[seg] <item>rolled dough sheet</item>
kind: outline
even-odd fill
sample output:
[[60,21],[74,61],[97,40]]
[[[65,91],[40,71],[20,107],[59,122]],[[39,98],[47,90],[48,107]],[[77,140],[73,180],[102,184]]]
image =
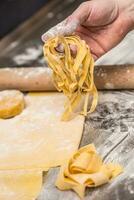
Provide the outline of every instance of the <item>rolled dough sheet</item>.
[[32,200],[36,199],[41,189],[42,185],[42,172],[38,171],[0,171],[0,199],[3,200]]
[[26,107],[21,114],[13,118],[4,120],[0,118],[0,170],[33,169],[47,170],[51,167],[59,166],[65,162],[72,154],[78,148],[82,134],[83,127],[84,121],[84,117],[79,115],[72,120],[67,122],[61,121],[61,116],[64,110],[64,102],[65,98],[63,94],[59,93],[30,93],[25,96]]

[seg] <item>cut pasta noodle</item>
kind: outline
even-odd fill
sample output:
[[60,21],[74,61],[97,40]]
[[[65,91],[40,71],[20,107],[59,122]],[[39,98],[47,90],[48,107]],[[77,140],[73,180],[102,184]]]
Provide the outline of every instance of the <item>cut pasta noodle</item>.
[[[44,48],[44,54],[48,63],[49,67],[53,70],[53,78],[55,86],[59,92],[63,91],[63,93],[67,96],[68,100],[65,104],[65,110],[62,116],[62,120],[67,120],[71,119],[72,115],[73,112],[74,114],[84,95],[84,104],[80,114],[82,114],[85,116],[89,113],[93,112],[95,110],[97,103],[98,99],[98,95],[96,87],[95,87],[93,74],[94,70],[94,61],[89,49],[88,45],[76,35],[71,35],[73,36],[57,36],[53,38],[51,38],[45,43]],[[77,49],[77,52],[75,57],[71,55],[70,45],[75,45]],[[63,53],[57,51],[56,48],[59,44],[62,44],[64,51]],[[91,95],[92,99],[91,105],[89,110],[88,111],[89,98]]]
[[72,156],[64,165],[62,165],[61,169],[56,181],[56,186],[61,190],[67,190],[71,189],[75,191],[80,197],[82,200],[84,197],[84,195],[86,187],[97,187],[101,185],[105,184],[123,172],[123,168],[121,165],[117,164],[110,163],[108,164],[104,164],[101,157],[98,154],[93,144],[88,145],[81,148],[75,153]]

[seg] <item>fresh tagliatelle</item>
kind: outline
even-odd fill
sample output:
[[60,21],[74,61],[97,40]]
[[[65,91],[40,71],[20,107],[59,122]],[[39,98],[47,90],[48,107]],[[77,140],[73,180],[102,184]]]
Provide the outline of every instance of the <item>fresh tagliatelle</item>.
[[[98,99],[98,95],[97,90],[94,83],[94,78],[93,74],[94,70],[94,61],[92,56],[88,45],[76,35],[71,35],[73,36],[57,36],[53,38],[48,39],[44,46],[44,54],[49,66],[53,71],[53,77],[54,83],[58,91],[63,91],[63,93],[67,96],[68,100],[65,105],[65,111],[62,116],[62,120],[69,120],[80,104],[83,97],[84,97],[84,104],[80,114],[82,114],[85,116],[89,113],[93,112],[95,110],[97,103]],[[70,45],[75,45],[77,50],[76,56],[75,57],[71,54]],[[56,48],[59,44],[63,46],[64,51],[62,53],[57,51]],[[91,105],[89,110],[88,111],[89,98],[91,95],[92,99]]]
[[75,153],[72,156],[64,165],[62,165],[61,169],[56,181],[56,186],[61,190],[68,190],[72,189],[73,190],[79,195],[82,200],[83,200],[86,187],[97,187],[99,186],[107,183],[112,179],[116,177],[121,173],[123,172],[123,168],[122,166],[118,164],[108,163],[109,164],[103,163],[102,159],[98,154],[93,143],[88,145],[81,148]]

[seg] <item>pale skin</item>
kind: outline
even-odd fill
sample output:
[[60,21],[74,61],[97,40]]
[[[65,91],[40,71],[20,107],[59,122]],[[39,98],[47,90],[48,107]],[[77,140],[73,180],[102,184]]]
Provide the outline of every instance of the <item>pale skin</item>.
[[[69,35],[74,33],[80,36],[89,46],[92,54],[95,60],[96,60],[107,52],[118,44],[119,44],[122,39],[126,36],[126,34],[134,28],[134,0],[90,0],[92,1],[87,1],[81,4],[67,19],[51,29],[46,33],[42,37],[42,41],[46,41],[49,37],[61,34],[64,35]],[[74,50],[73,46],[72,48],[73,52]]]

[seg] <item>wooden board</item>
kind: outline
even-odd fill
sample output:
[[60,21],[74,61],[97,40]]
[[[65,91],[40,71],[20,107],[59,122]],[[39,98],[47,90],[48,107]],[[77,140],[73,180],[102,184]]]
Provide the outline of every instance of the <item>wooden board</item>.
[[[121,163],[124,167],[125,172],[114,180],[112,183],[95,189],[87,189],[85,200],[111,200],[120,199],[118,200],[134,199],[134,163],[133,152],[134,154],[134,111],[132,108],[134,105],[134,92],[101,92],[100,95],[99,105],[94,113],[87,117],[84,130],[83,137],[81,142],[81,146],[85,145],[89,143],[94,143],[100,153],[103,157],[105,162],[109,161],[113,161]],[[46,177],[46,181],[40,196],[39,195],[39,200],[47,200],[51,199],[60,200],[70,200],[74,199],[75,200],[79,199],[73,192],[69,191],[62,192],[57,189],[54,185],[59,169],[51,169]],[[129,99],[129,101],[125,100]]]
[[[106,161],[116,161],[123,164],[125,172],[114,181],[111,183],[95,189],[87,189],[85,200],[134,200],[134,160],[133,156],[134,152],[134,91],[108,91],[110,92],[101,91],[100,96],[99,105],[94,113],[86,118],[85,126],[82,139],[80,146],[82,146],[93,142],[96,146],[98,150]],[[0,66],[27,66],[32,65],[39,66],[45,66],[42,54],[42,44],[40,39],[40,35],[53,25],[60,21],[75,9],[82,1],[78,0],[68,0],[70,1],[55,0],[54,3],[46,7],[25,26],[21,27],[18,32],[8,37],[0,44],[0,48],[3,52],[0,57]],[[97,64],[115,64],[134,63],[134,53],[133,49],[134,45],[134,34],[132,31],[121,44],[99,60],[98,59]],[[55,168],[50,170],[45,179],[45,182],[41,193],[37,200],[77,200],[79,199],[75,193],[70,191],[61,192],[55,188],[54,183],[59,169]]]

